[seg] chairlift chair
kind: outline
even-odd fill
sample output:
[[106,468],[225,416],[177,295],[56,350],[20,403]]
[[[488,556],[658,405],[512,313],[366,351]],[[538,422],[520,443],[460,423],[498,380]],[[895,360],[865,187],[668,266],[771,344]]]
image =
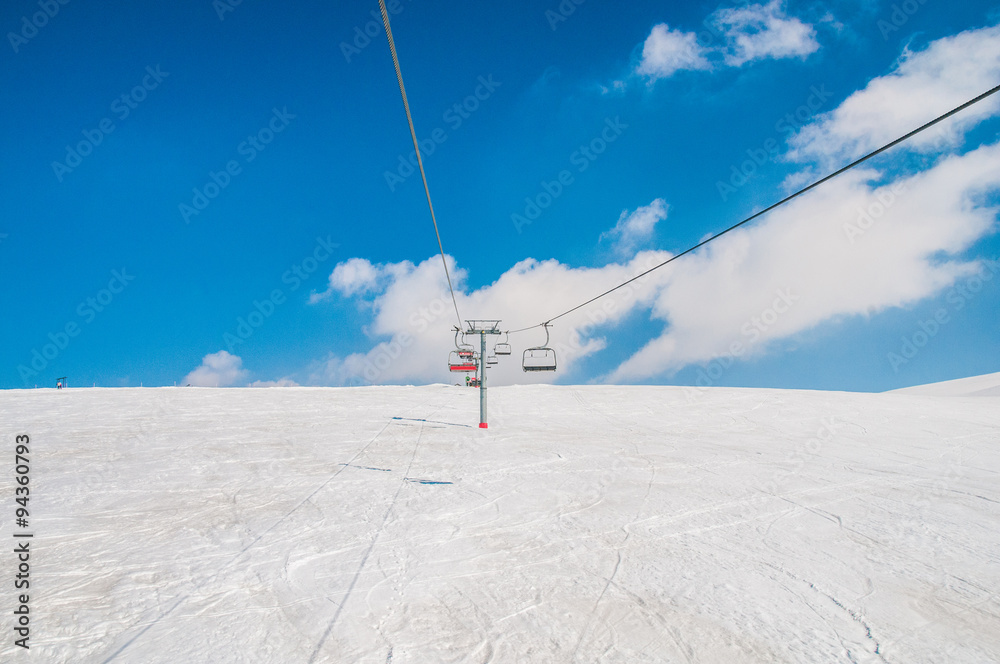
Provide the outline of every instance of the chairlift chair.
[[477,362],[472,358],[466,358],[461,356],[458,351],[451,351],[448,362],[450,372],[474,372],[478,370]]
[[474,372],[478,370],[478,364],[475,352],[471,345],[463,343],[459,343],[458,337],[462,330],[456,329],[455,341],[456,349],[449,354],[448,364],[450,372]]
[[486,363],[489,367],[489,365],[494,365],[498,364],[498,359],[496,355],[494,354],[495,355],[491,355],[487,356]]
[[[475,350],[475,346],[466,342],[465,341],[465,333],[460,329],[456,327],[455,330],[455,345],[458,350],[463,353],[472,354]],[[459,342],[459,337],[461,335],[463,341]]]
[[494,348],[494,354],[498,356],[504,356],[511,355],[511,347],[509,343],[509,333],[505,337],[505,341],[501,343],[497,343]]
[[541,346],[529,348],[523,352],[522,361],[522,367],[524,372],[549,371],[555,371],[557,364],[555,351],[548,347],[549,339],[548,325],[545,323],[546,339],[545,343]]

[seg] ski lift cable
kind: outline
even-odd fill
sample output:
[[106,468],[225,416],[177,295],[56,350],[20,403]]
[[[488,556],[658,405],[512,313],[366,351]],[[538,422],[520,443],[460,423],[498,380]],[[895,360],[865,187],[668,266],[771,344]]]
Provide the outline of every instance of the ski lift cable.
[[715,234],[682,252],[602,293],[578,305],[543,322],[527,327],[509,331],[510,335],[548,325],[553,321],[569,314],[635,281],[685,255],[715,240],[729,232],[765,214],[855,167],[881,153],[905,141],[948,118],[1000,91],[1000,86],[996,86],[980,95],[956,107],[921,126],[873,151],[767,207],[747,217],[741,221]]
[[418,164],[441,256],[459,327],[462,327],[462,318],[459,311],[455,294],[449,272],[441,238],[436,220],[420,150],[410,110],[395,46],[390,26],[388,14],[384,0],[379,0],[380,9],[387,38],[392,57],[412,140],[414,146]]

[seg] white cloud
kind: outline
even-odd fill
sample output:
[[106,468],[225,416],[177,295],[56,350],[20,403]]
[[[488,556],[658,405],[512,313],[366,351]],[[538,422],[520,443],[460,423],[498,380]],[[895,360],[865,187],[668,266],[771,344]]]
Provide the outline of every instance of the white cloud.
[[[730,355],[733,343],[740,343],[739,357],[751,357],[766,351],[772,342],[838,319],[907,306],[937,293],[978,268],[975,261],[960,258],[973,243],[996,229],[996,209],[984,204],[988,193],[1000,190],[1000,143],[944,159],[926,172],[892,178],[873,170],[854,170],[769,214],[761,223],[735,231],[634,284],[554,322],[550,345],[558,351],[560,370],[557,374],[524,374],[520,368],[520,351],[544,341],[544,330],[536,329],[510,337],[516,352],[490,372],[494,384],[546,382],[570,375],[582,360],[614,343],[615,325],[635,310],[646,310],[666,324],[662,333],[608,374],[607,381],[624,382],[667,376],[683,367]],[[314,367],[308,382],[325,384],[462,382],[463,374],[450,375],[446,366],[455,318],[438,256],[417,264],[399,263],[380,267],[392,275],[372,298],[374,318],[370,333],[385,340],[368,352],[330,358]],[[593,268],[575,268],[553,261],[522,260],[489,285],[468,293],[460,291],[465,274],[448,258],[459,291],[458,303],[464,317],[501,317],[503,329],[515,329],[542,321],[670,258],[667,252],[645,251],[624,262]],[[648,220],[636,227],[648,228],[667,211],[659,198],[644,208]]]
[[[439,257],[432,257],[416,265],[405,263],[384,266],[393,276],[373,298],[374,319],[369,329],[372,334],[385,340],[367,352],[340,357],[332,356],[312,367],[308,382],[327,384],[431,382],[463,382],[464,374],[450,374],[447,368],[448,353],[453,349],[456,320]],[[468,293],[460,291],[465,274],[449,256],[449,266],[458,291],[457,298],[462,315],[467,318],[502,318],[501,329],[514,329],[537,323],[554,314],[553,308],[575,304],[668,258],[665,252],[642,252],[625,263],[593,268],[573,268],[553,260],[541,261],[526,259],[514,265],[492,284]],[[586,331],[618,320],[639,304],[651,304],[657,277],[655,273],[597,306],[560,319],[551,330],[551,345],[559,352],[560,376],[573,369],[579,360],[604,348],[604,341]],[[521,370],[520,351],[545,341],[545,331],[536,329],[509,337],[515,352],[490,370],[490,380],[500,384],[550,382],[559,376],[551,374],[526,374]],[[490,348],[499,338],[490,339]]]
[[609,375],[611,381],[631,381],[670,373],[684,366],[730,355],[734,342],[743,345],[737,355],[750,356],[764,351],[771,342],[836,319],[909,305],[935,294],[977,269],[977,263],[958,257],[978,239],[995,230],[996,209],[982,205],[985,193],[1000,188],[1000,145],[994,144],[963,155],[947,158],[929,170],[875,187],[883,175],[874,171],[853,171],[774,211],[760,224],[733,232],[696,253],[678,260],[653,307],[653,315],[669,324],[663,332]]
[[240,357],[231,354],[224,350],[220,350],[216,353],[206,355],[203,359],[201,365],[184,377],[182,384],[203,387],[227,387],[242,381],[248,373],[242,369],[242,361]]
[[692,32],[685,33],[677,30],[671,30],[667,24],[657,24],[643,44],[642,57],[636,68],[636,73],[648,77],[654,81],[660,78],[666,78],[681,70],[703,70],[711,67],[704,50],[697,42],[697,36]]
[[[790,140],[790,159],[801,161],[815,160],[828,167],[859,156],[925,123],[934,117],[995,86],[1000,78],[1000,25],[966,32],[932,42],[924,50],[916,52],[906,50],[890,74],[873,79],[865,88],[851,94],[840,106],[804,128]],[[932,151],[959,144],[965,131],[984,119],[996,115],[1000,100],[986,100],[908,141],[905,146],[912,150]]]
[[658,222],[666,219],[669,207],[661,197],[655,200],[647,206],[642,206],[630,213],[626,209],[622,212],[615,227],[601,234],[601,240],[609,240],[612,244],[612,248],[617,254],[625,256],[632,255],[636,249],[648,243],[652,238],[655,226]]
[[724,60],[727,65],[737,67],[752,61],[770,58],[804,57],[819,49],[819,44],[816,40],[814,28],[796,18],[788,18],[783,9],[783,3],[778,0],[773,0],[766,5],[755,4],[740,8],[729,8],[719,9],[709,17],[709,21],[724,34],[727,43],[723,53]]
[[310,297],[309,302],[314,303],[329,297],[333,292],[337,292],[345,296],[349,296],[374,289],[380,273],[377,267],[367,260],[360,258],[352,258],[338,264],[330,275],[327,290],[322,293],[313,293]]
[[[671,29],[664,23],[654,26],[643,44],[642,56],[633,73],[644,77],[651,83],[683,70],[708,70],[725,67],[738,67],[757,60],[796,57],[805,57],[819,49],[815,28],[797,18],[786,16],[782,0],[773,0],[766,5],[752,4],[744,7],[719,9],[706,19],[705,25],[710,26],[722,43],[717,45],[701,45],[697,33]],[[614,89],[619,90],[623,82],[615,81]],[[612,90],[604,85],[601,90],[606,94]],[[705,40],[711,42],[711,35]]]
[[[770,343],[832,320],[907,306],[935,294],[978,268],[977,262],[960,257],[975,241],[996,230],[996,211],[985,194],[1000,190],[1000,146],[993,143],[959,156],[942,157],[931,167],[914,174],[855,170],[775,211],[753,226],[735,231],[698,252],[677,261],[653,308],[653,315],[667,324],[664,332],[608,375],[613,381],[631,381],[666,374],[691,364],[734,355],[733,343],[743,357],[765,352]],[[920,52],[906,51],[892,71],[873,80],[835,109],[801,130],[791,141],[790,158],[804,162],[802,172],[788,175],[789,184],[868,151],[995,85],[1000,76],[1000,26],[969,31],[936,41]],[[940,131],[919,135],[904,145],[926,152],[957,146],[971,127],[997,113],[1000,101],[989,101],[967,110]]]

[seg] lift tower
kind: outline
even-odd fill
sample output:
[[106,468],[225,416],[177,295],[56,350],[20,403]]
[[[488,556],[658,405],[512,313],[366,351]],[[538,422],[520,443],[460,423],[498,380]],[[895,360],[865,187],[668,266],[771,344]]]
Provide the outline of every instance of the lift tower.
[[481,342],[481,349],[478,364],[480,383],[480,421],[479,428],[488,428],[487,419],[487,387],[486,370],[487,364],[486,335],[497,335],[501,334],[499,327],[500,320],[466,320],[467,328],[466,334],[479,334]]

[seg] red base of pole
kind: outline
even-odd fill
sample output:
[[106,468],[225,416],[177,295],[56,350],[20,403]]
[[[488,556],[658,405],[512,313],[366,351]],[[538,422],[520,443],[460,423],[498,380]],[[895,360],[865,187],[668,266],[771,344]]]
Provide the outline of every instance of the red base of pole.
[[484,428],[482,429],[488,428],[488,424],[486,422],[482,422],[479,424],[479,428]]

